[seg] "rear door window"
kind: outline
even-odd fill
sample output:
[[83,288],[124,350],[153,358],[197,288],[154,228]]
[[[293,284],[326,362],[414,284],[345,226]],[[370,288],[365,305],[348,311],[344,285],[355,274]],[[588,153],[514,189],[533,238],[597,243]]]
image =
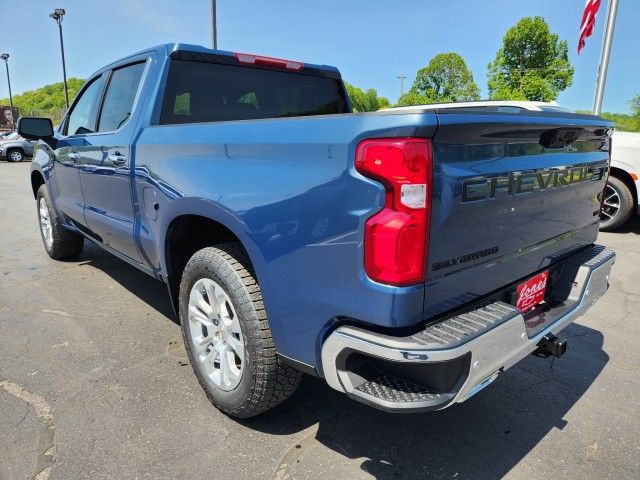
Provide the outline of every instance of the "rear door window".
[[275,70],[184,60],[172,60],[165,92],[159,124],[172,124],[223,121],[345,113],[348,109],[341,83],[338,79],[314,75]]
[[98,126],[98,132],[104,132],[115,131],[123,125],[130,117],[133,107],[134,102],[145,66],[145,63],[137,63],[113,70],[109,82],[100,115]]

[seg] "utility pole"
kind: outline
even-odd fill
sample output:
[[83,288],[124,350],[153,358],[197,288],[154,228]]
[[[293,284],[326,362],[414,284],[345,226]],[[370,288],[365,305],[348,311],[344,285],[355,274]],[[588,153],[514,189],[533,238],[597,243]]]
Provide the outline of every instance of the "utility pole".
[[403,96],[404,92],[404,87],[403,89],[404,81],[407,77],[402,75],[395,77],[400,80],[400,97]]
[[56,8],[49,16],[58,24],[62,59],[64,85],[66,105],[67,111],[69,108],[69,102],[67,82],[66,69],[64,48],[62,28],[62,20],[65,14],[65,10]]
[[603,97],[608,67],[617,12],[618,0],[609,0],[606,23],[601,54],[601,57],[598,74],[593,109],[593,115],[600,115],[602,108]]
[[211,0],[211,6],[212,28],[212,48],[217,51],[217,19],[216,4],[216,0]]
[[12,98],[12,94],[10,80],[8,65],[9,54],[3,53],[0,58],[5,61],[6,70],[8,86],[10,102],[11,114],[11,121],[12,129],[15,130],[15,123],[14,110]]

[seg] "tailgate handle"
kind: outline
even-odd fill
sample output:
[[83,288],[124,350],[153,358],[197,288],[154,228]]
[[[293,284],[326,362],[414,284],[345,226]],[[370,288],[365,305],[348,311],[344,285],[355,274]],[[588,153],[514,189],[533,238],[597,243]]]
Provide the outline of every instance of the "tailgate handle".
[[581,128],[557,128],[555,129],[547,130],[540,135],[540,145],[549,149],[557,149],[566,147],[575,141],[581,136],[583,129]]

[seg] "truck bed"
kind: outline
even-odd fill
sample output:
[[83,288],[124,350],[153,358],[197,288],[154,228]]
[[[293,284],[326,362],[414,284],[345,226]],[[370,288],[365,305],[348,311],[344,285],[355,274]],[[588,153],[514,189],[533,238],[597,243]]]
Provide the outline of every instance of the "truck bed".
[[[318,363],[317,353],[305,346],[321,341],[322,331],[343,318],[381,328],[410,329],[504,287],[594,242],[597,231],[598,192],[602,190],[604,178],[512,195],[498,188],[496,198],[462,203],[462,185],[465,180],[485,181],[515,172],[543,172],[575,166],[590,168],[605,166],[608,159],[607,122],[593,117],[550,113],[540,114],[397,113],[390,111],[363,114],[344,114],[278,119],[261,119],[231,122],[157,126],[144,129],[135,147],[138,197],[148,183],[158,185],[163,194],[159,199],[160,209],[170,208],[169,219],[194,197],[211,198],[207,214],[242,226],[236,233],[246,243],[259,275],[274,337],[282,354],[313,365]],[[434,139],[432,211],[426,283],[397,288],[373,282],[364,274],[362,237],[365,221],[384,206],[385,187],[354,170],[354,153],[360,140],[375,137],[388,138],[421,137]],[[153,268],[161,269],[161,259],[153,256],[166,225],[144,221],[141,243]],[[561,128],[581,133],[573,148],[541,148],[541,135]]]

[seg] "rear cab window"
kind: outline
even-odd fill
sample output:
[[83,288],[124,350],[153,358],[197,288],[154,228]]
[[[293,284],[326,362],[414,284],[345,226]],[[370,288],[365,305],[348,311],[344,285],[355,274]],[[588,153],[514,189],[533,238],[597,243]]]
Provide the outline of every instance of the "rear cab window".
[[282,70],[178,59],[171,59],[166,88],[164,94],[159,124],[172,124],[228,121],[264,118],[276,118],[345,113],[349,112],[341,81],[337,78],[326,76]]

